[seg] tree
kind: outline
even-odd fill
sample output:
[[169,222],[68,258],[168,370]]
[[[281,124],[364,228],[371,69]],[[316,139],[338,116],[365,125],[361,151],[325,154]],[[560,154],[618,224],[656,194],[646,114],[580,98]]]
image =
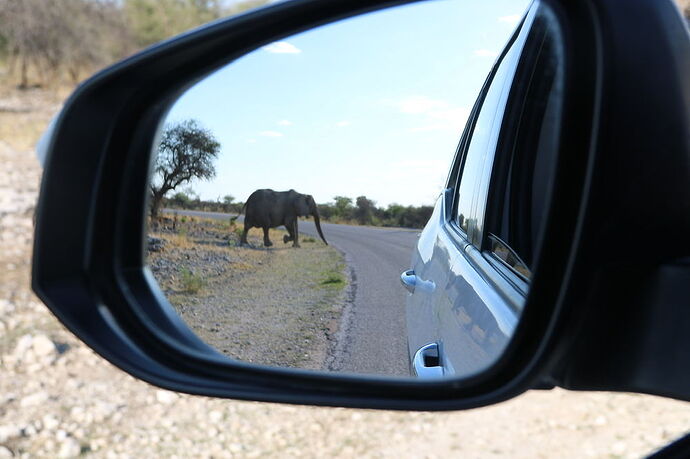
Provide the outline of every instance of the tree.
[[212,179],[215,175],[215,168],[213,162],[217,158],[220,148],[220,144],[213,136],[210,131],[203,128],[194,120],[187,120],[176,124],[166,126],[160,142],[154,168],[154,177],[150,186],[151,195],[151,218],[157,217],[161,202],[165,194],[183,184],[188,183],[193,179]]
[[168,205],[172,205],[178,207],[180,207],[184,209],[189,207],[190,199],[184,192],[178,192],[173,195],[173,197],[168,200]]
[[147,46],[202,24],[218,18],[222,15],[221,2],[217,0],[124,0],[124,10],[137,44],[142,47]]
[[352,199],[347,197],[341,196],[334,196],[335,206],[335,211],[334,213],[337,218],[347,219],[351,218],[352,210]]
[[30,87],[36,82],[62,82],[61,77],[66,74],[75,84],[84,74],[93,72],[95,68],[106,65],[122,58],[141,48],[212,20],[263,5],[269,0],[250,0],[230,3],[226,0],[0,0],[0,65],[7,63],[9,76],[18,75],[20,88]]
[[372,219],[375,208],[375,202],[369,199],[364,196],[360,196],[356,198],[356,207],[354,211],[354,215],[359,224],[364,225],[368,225],[373,224]]
[[5,44],[5,50],[11,67],[19,66],[20,88],[29,87],[29,72],[31,68],[45,79],[47,74],[57,75],[60,70],[66,71],[76,84],[82,69],[92,70],[93,67],[106,64],[130,51],[127,29],[119,6],[116,0],[53,0],[49,2],[42,0],[2,0],[0,4],[0,26]]
[[258,7],[268,3],[268,0],[255,0],[234,2],[230,3],[223,0],[124,0],[123,7],[130,29],[138,46],[145,47],[177,34],[224,16],[236,14],[249,9]]

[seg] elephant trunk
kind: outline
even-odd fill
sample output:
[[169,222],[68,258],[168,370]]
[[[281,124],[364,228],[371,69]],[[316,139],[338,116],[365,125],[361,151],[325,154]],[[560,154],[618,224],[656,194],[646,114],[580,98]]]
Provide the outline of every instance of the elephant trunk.
[[319,215],[316,211],[313,215],[314,217],[315,225],[319,235],[325,244],[328,245],[328,243],[325,238],[322,232],[320,224],[320,219]]
[[312,215],[314,218],[315,225],[318,233],[321,238],[326,245],[328,245],[328,243],[323,235],[320,223],[320,217],[318,211],[318,209],[312,197],[310,204],[311,210]]

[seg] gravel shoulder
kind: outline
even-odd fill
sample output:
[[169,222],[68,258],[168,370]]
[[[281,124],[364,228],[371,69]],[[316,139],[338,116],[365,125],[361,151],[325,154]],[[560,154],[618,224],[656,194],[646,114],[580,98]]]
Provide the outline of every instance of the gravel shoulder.
[[335,340],[344,306],[347,283],[346,265],[341,253],[311,237],[301,237],[301,248],[295,248],[281,241],[285,231],[271,230],[270,238],[275,245],[269,248],[262,247],[262,231],[254,228],[249,234],[250,246],[240,246],[237,234],[227,221],[189,217],[176,220],[173,230],[172,219],[168,218],[153,232],[149,252],[149,263],[154,275],[179,315],[201,339],[228,356],[248,362],[276,366],[323,370],[336,345]]

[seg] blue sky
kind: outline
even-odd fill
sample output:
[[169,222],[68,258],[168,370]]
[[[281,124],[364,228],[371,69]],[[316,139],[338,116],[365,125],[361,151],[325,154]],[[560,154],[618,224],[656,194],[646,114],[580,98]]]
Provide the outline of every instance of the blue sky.
[[193,117],[212,132],[222,146],[216,165],[216,179],[191,183],[191,188],[204,199],[214,200],[229,194],[243,202],[256,188],[291,189],[314,195],[317,202],[330,202],[336,194],[354,198],[364,194],[382,207],[394,202],[406,205],[432,205],[442,188],[465,122],[486,75],[526,9],[528,1],[504,0],[477,1],[441,0],[403,6],[345,20],[284,39],[257,50],[220,69],[189,89],[170,109],[166,122],[176,122]]

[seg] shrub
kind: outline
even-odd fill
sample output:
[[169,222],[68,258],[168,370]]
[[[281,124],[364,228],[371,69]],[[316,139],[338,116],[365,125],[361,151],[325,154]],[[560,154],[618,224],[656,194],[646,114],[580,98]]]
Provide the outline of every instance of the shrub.
[[330,271],[332,272],[327,272],[325,278],[321,281],[321,285],[336,286],[340,286],[345,284],[345,279],[343,275],[338,272]]
[[200,276],[195,274],[190,270],[184,267],[181,272],[181,282],[183,291],[187,293],[198,293],[202,288],[204,284],[203,278]]

